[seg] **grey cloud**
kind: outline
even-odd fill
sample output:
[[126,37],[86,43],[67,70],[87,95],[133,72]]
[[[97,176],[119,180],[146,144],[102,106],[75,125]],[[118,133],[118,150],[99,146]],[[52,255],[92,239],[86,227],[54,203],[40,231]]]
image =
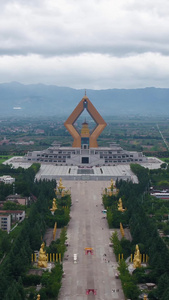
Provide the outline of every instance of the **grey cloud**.
[[[18,0],[16,1],[7,1],[8,5],[13,3],[17,4],[17,9],[12,12],[8,6],[7,12],[1,16],[0,37],[1,42],[0,51],[0,55],[27,55],[31,53],[47,56],[64,55],[74,55],[82,53],[104,53],[117,56],[129,55],[133,53],[155,52],[159,52],[164,54],[168,54],[168,30],[166,30],[168,23],[168,17],[161,23],[157,15],[156,20],[150,10],[147,16],[145,3],[131,8],[136,10],[134,14],[130,11],[128,6],[126,11],[124,6],[122,11],[118,10],[119,18],[115,17],[115,12],[112,11],[112,19],[110,14],[108,18],[98,10],[99,14],[98,17],[94,15],[94,7],[91,13],[85,19],[85,14],[80,10],[80,6],[77,1],[73,1],[75,8],[74,10],[65,12],[62,6],[54,7],[53,11],[48,7],[47,2]],[[145,8],[141,11],[138,11],[139,7]],[[86,12],[90,7],[86,6]],[[98,2],[98,6],[102,1]]]
[[164,55],[169,55],[169,45],[163,44],[159,44],[154,41],[150,43],[149,41],[140,43],[126,43],[122,42],[121,44],[103,45],[89,45],[83,44],[77,45],[75,42],[75,45],[68,45],[65,48],[64,45],[56,45],[56,46],[52,44],[44,45],[40,43],[36,46],[32,42],[27,45],[26,41],[24,44],[18,41],[17,46],[11,46],[12,39],[11,38],[9,42],[8,40],[9,47],[5,46],[6,47],[0,47],[0,55],[2,56],[6,55],[11,56],[22,55],[26,56],[31,54],[35,54],[40,55],[44,57],[52,57],[59,56],[63,57],[70,56],[74,56],[84,54],[86,53],[91,54],[95,53],[96,54],[106,54],[111,56],[120,57],[132,56],[137,54],[146,53],[160,53]]
[[56,80],[58,85],[68,85],[74,87],[103,87],[135,86],[155,85],[165,86],[169,77],[169,35],[168,31],[169,19],[169,5],[168,0],[153,0],[131,1],[121,0],[115,1],[107,0],[16,0],[1,0],[0,23],[0,81],[17,80],[25,83],[37,82],[52,83]]

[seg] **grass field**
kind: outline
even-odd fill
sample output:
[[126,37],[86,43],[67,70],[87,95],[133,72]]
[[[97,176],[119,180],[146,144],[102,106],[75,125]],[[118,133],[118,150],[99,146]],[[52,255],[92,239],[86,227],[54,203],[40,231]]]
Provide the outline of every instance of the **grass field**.
[[169,158],[167,157],[165,158],[160,158],[161,160],[167,163],[169,163]]
[[12,157],[14,156],[12,156],[8,155],[10,156],[5,155],[1,155],[0,158],[0,164],[1,164],[5,161],[11,158]]

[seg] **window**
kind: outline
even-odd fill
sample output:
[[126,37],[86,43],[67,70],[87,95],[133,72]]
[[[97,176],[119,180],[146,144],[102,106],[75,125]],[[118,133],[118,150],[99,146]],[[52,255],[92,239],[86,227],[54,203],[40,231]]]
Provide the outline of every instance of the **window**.
[[82,164],[88,164],[89,162],[89,157],[82,157]]

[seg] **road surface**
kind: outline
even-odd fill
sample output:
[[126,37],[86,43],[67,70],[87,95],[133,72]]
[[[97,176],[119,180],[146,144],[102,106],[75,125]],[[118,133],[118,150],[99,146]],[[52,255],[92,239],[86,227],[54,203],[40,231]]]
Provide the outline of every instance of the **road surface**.
[[[71,217],[67,233],[69,245],[65,254],[65,258],[63,264],[63,269],[65,273],[65,276],[62,281],[62,285],[59,296],[59,300],[81,300],[85,299],[106,300],[116,299],[120,300],[124,299],[120,280],[115,278],[117,263],[112,248],[108,246],[110,241],[109,239],[113,230],[109,230],[106,219],[102,219],[105,215],[101,212],[103,208],[102,203],[101,194],[104,188],[109,186],[111,182],[91,181],[65,181],[64,184],[67,188],[71,187],[72,202]],[[89,247],[93,248],[93,255],[90,254],[86,255],[84,248]],[[96,296],[91,292],[86,296],[86,289],[92,289],[96,290]],[[74,254],[77,254],[77,264],[73,261]]]

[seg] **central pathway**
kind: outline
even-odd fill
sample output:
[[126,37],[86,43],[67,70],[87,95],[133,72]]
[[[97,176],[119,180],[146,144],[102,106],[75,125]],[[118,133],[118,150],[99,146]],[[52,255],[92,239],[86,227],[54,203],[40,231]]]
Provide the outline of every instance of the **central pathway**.
[[[65,277],[62,281],[62,285],[59,297],[59,300],[81,300],[85,299],[106,300],[116,299],[120,300],[124,300],[124,296],[122,290],[120,280],[115,278],[117,263],[112,248],[108,246],[110,241],[109,239],[112,233],[107,224],[107,220],[102,217],[106,216],[101,212],[103,208],[101,196],[104,188],[108,186],[111,182],[99,181],[65,181],[64,184],[67,188],[71,187],[72,202],[71,215],[67,233],[69,245],[67,250],[65,253],[65,258],[63,264],[63,270],[65,273]],[[93,247],[93,255],[89,254],[85,256],[85,247]],[[97,294],[95,296],[91,293],[86,296],[86,289],[95,289]],[[73,258],[74,254],[77,254],[77,263],[74,263]]]

